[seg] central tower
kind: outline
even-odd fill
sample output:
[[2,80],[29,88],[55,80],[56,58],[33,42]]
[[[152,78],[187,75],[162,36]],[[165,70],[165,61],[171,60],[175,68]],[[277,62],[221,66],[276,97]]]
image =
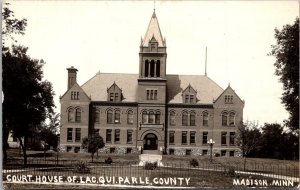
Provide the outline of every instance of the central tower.
[[165,131],[166,122],[165,124],[166,112],[166,86],[167,82],[166,75],[166,59],[167,55],[166,50],[166,43],[162,36],[156,15],[154,10],[145,35],[141,40],[139,56],[139,71],[137,99],[138,103],[138,136],[137,145],[146,150],[162,150],[165,146]]

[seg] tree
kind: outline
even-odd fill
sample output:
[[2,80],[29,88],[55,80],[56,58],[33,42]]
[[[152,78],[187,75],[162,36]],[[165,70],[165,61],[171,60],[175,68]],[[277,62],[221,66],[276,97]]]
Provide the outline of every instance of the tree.
[[[3,71],[3,91],[4,95],[3,110],[3,126],[4,136],[3,141],[7,144],[8,132],[12,131],[14,136],[18,139],[22,148],[24,157],[24,166],[26,167],[27,163],[26,146],[26,140],[32,130],[42,123],[45,119],[50,117],[53,112],[54,105],[53,98],[54,94],[51,83],[49,81],[43,80],[43,73],[42,68],[45,62],[30,58],[27,54],[27,48],[20,46],[12,46],[12,50],[4,53],[2,51]],[[6,148],[4,145],[4,154],[6,155]]]
[[279,79],[283,84],[283,92],[281,100],[289,114],[289,119],[285,122],[288,127],[293,131],[299,129],[299,18],[296,19],[293,25],[286,24],[281,31],[275,28],[275,36],[277,44],[271,46],[272,50],[269,54],[275,56],[276,60],[274,64],[275,68],[275,74],[280,77]]
[[83,138],[82,142],[82,146],[83,148],[88,150],[89,153],[90,151],[92,158],[92,163],[93,161],[94,153],[98,151],[98,149],[104,148],[105,144],[102,137],[97,133],[96,134],[92,134],[87,137]]
[[256,123],[247,121],[244,124],[242,121],[238,127],[238,132],[236,140],[236,145],[239,146],[242,152],[242,154],[244,158],[244,171],[246,168],[246,159],[247,157],[251,152],[252,151],[260,145],[261,134],[258,128]]

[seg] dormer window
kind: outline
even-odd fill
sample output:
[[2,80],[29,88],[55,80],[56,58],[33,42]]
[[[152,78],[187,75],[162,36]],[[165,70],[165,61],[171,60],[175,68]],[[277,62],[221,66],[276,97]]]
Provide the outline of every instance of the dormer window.
[[196,103],[196,99],[197,91],[192,88],[190,84],[182,93],[183,99],[183,103],[188,104],[194,104]]
[[121,98],[122,96],[122,90],[115,84],[117,83],[113,83],[113,85],[111,87],[107,89],[108,97],[108,101],[113,102],[118,102],[122,100]]

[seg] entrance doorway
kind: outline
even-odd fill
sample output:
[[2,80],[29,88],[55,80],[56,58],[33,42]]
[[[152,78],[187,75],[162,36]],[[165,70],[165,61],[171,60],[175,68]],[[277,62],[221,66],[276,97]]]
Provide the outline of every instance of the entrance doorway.
[[158,146],[158,140],[156,135],[152,133],[147,134],[144,138],[144,145],[143,149],[146,150],[157,150]]

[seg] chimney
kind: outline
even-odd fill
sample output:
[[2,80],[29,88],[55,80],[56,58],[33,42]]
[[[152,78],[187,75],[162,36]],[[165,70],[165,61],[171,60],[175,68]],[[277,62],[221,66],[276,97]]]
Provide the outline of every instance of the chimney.
[[77,72],[78,70],[72,66],[69,68],[67,68],[68,72],[68,90],[74,85],[77,79],[76,76],[77,76]]

